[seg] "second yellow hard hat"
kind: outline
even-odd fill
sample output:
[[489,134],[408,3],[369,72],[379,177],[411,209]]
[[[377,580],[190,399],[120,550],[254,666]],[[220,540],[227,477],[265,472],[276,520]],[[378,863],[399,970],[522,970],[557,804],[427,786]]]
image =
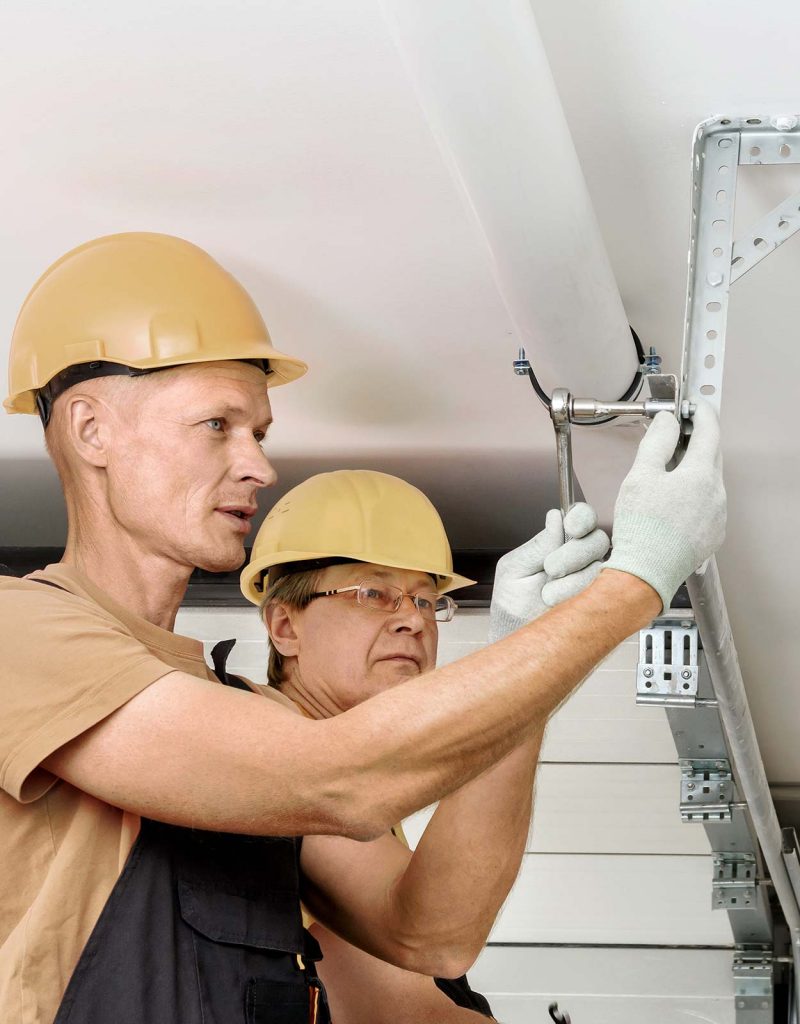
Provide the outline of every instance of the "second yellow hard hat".
[[476,582],[453,572],[452,554],[441,518],[432,503],[419,489],[397,477],[372,470],[341,470],[313,476],[290,491],[271,509],[254,542],[250,561],[241,574],[241,588],[245,598],[258,605],[264,593],[264,575],[271,568],[292,563],[313,562],[320,559],[339,558],[419,571],[435,576],[439,593],[471,585]]

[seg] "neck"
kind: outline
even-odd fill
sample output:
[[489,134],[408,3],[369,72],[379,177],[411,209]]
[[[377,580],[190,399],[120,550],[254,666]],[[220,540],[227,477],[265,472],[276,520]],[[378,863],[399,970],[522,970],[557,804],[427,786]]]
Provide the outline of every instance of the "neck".
[[62,563],[75,569],[126,609],[157,626],[170,631],[174,628],[175,618],[185,594],[192,568],[145,549],[127,534],[75,527],[76,520],[70,517],[70,528]]
[[312,696],[304,686],[297,673],[293,671],[288,679],[281,684],[280,691],[297,705],[311,718],[319,720],[331,718],[340,713],[340,709],[328,704],[324,697],[320,698]]

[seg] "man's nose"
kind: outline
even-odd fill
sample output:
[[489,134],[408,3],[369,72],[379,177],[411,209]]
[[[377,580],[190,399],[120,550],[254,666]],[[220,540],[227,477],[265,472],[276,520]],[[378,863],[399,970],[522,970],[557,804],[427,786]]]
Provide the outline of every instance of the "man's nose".
[[249,443],[245,443],[238,453],[235,474],[238,480],[254,484],[258,488],[271,486],[277,482],[277,473],[257,440],[253,437]]
[[424,631],[426,624],[425,620],[411,596],[404,594],[402,598],[400,606],[391,616],[391,627],[393,631],[408,631],[416,634]]

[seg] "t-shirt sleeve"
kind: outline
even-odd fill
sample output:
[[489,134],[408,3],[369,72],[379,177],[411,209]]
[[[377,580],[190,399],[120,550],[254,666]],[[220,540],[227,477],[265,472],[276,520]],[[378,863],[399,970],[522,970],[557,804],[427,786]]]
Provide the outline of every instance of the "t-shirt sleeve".
[[2,650],[0,737],[0,787],[21,803],[36,800],[53,785],[56,779],[39,765],[54,751],[98,723],[152,683],[175,669],[154,655],[115,618],[85,598],[20,580],[17,585],[0,587],[0,642]]

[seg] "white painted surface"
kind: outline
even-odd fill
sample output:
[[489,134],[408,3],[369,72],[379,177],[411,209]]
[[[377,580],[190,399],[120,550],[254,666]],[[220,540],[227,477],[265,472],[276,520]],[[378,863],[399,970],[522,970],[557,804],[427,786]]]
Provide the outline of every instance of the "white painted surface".
[[488,947],[469,973],[472,986],[486,993],[499,1020],[506,1024],[548,1024],[547,1007],[556,1000],[561,1010],[570,1014],[574,1024],[707,1024],[735,1024],[732,974],[732,953],[725,950],[530,948],[508,948]]
[[712,857],[708,856],[656,856],[557,854],[527,854],[511,896],[496,923],[489,941],[522,943],[617,944],[715,945],[732,943],[732,935],[726,912],[711,910]]
[[[546,763],[541,765],[537,774],[533,825],[527,846],[528,853],[579,853],[703,855],[711,851],[704,829],[699,824],[682,823],[679,812],[680,772],[677,765],[579,764]],[[415,845],[433,813],[433,808],[428,808],[404,821],[404,829],[411,846]]]

